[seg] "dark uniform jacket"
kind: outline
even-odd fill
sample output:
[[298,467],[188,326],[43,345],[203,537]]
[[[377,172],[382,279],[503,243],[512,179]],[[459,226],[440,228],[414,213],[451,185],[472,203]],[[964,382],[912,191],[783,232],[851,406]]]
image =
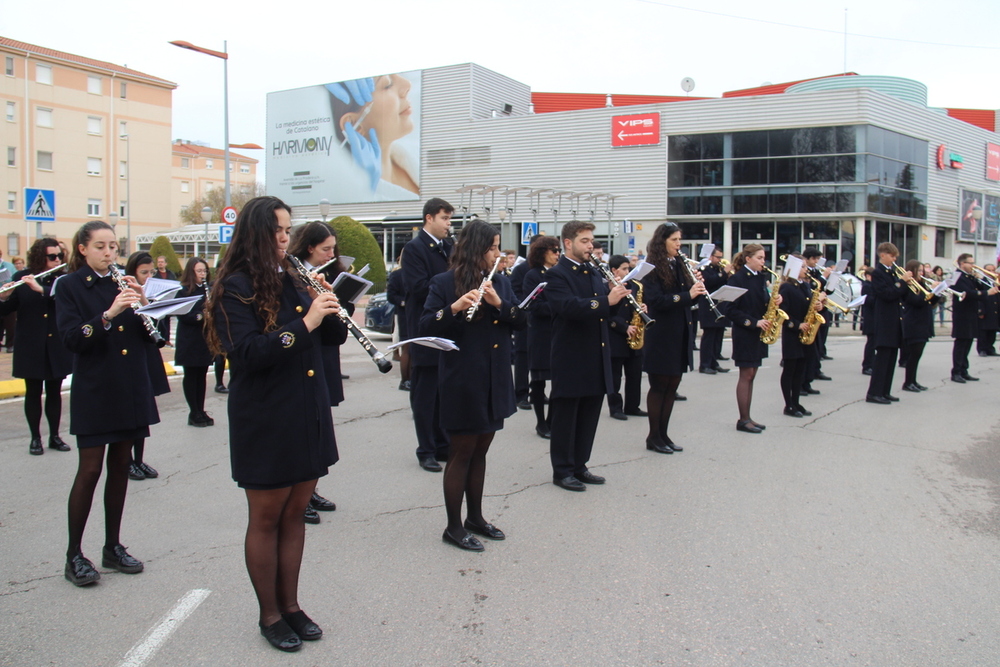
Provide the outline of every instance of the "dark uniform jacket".
[[[411,335],[420,330],[419,322],[423,313],[431,278],[448,270],[449,258],[453,243],[449,238],[439,242],[422,229],[418,235],[404,246],[403,253],[405,259],[402,264],[403,278],[406,291],[406,305],[407,331]],[[425,346],[413,345],[410,350],[411,364],[419,366],[437,366],[440,351]]]
[[876,263],[871,279],[871,286],[872,294],[869,298],[875,300],[873,317],[875,331],[875,347],[892,347],[899,348],[902,344],[902,300],[910,289],[902,280],[895,275],[892,268]]
[[[177,324],[175,335],[175,364],[182,366],[201,367],[207,367],[213,364],[214,356],[209,350],[205,340],[203,328],[205,299],[203,298],[196,302],[189,312],[175,317]],[[204,286],[195,286],[192,290],[182,289],[177,297],[186,297],[199,296],[204,297],[206,290]]]
[[[529,370],[540,371],[548,371],[551,366],[552,309],[547,300],[545,288],[533,301],[528,310],[527,347],[529,364]],[[518,303],[535,289],[538,284],[546,280],[545,275],[549,270],[544,267],[527,270],[524,274],[520,298],[515,292],[515,298],[519,299]]]
[[608,318],[613,314],[608,299],[608,291],[596,269],[590,264],[579,265],[563,255],[556,265],[547,272],[546,294],[554,315],[551,353],[553,398],[576,398],[609,394],[613,392],[611,372]]
[[73,380],[70,398],[70,434],[88,435],[135,430],[159,422],[153,387],[149,371],[149,358],[146,347],[152,344],[141,320],[131,309],[127,309],[114,318],[109,328],[105,329],[101,319],[103,313],[111,306],[119,291],[110,275],[102,278],[86,265],[76,272],[60,277],[54,287],[59,335],[67,349],[73,353]]
[[[529,294],[523,291],[524,277],[530,269],[529,263],[525,261],[520,263],[511,270],[510,277],[512,287],[515,297],[519,303]],[[521,329],[514,332],[514,352],[523,353],[528,351],[528,329]]]
[[1000,330],[1000,294],[988,296],[980,301],[979,312],[979,321],[978,323],[980,331],[995,331]]
[[767,284],[769,275],[764,269],[755,275],[745,266],[732,275],[728,283],[731,286],[744,288],[748,291],[734,301],[723,304],[725,312],[733,327],[732,336],[733,353],[732,358],[738,361],[753,361],[768,357],[767,345],[760,341],[761,330],[756,325],[766,312],[770,296]]
[[[711,294],[728,283],[729,277],[727,273],[723,270],[721,266],[717,267],[708,264],[702,271],[702,278],[708,294]],[[704,299],[700,299],[698,310],[699,323],[702,328],[726,328],[729,324],[728,319],[724,317],[720,320],[716,320],[715,315],[706,303]]]
[[934,336],[934,310],[943,297],[934,297],[929,301],[921,294],[916,294],[908,289],[903,300],[903,318],[902,322],[903,340],[907,343],[927,341]]
[[524,313],[519,309],[507,277],[499,274],[493,277],[492,284],[502,301],[498,309],[483,300],[471,322],[466,322],[466,310],[452,315],[451,306],[457,299],[454,272],[449,271],[432,278],[419,330],[421,335],[442,337],[453,340],[460,349],[441,353],[438,368],[438,389],[441,401],[440,424],[447,432],[486,432],[491,425],[516,413],[511,364],[511,328],[521,328],[525,325]]
[[322,352],[323,345],[336,345],[341,336],[339,318],[327,317],[322,325],[309,333],[302,319],[311,305],[311,299],[285,271],[277,318],[277,330],[265,332],[263,320],[258,316],[253,287],[247,274],[237,273],[226,277],[221,299],[215,304],[214,319],[216,330],[229,359],[231,376],[228,406],[232,476],[238,483],[255,488],[278,488],[321,477],[338,458]]
[[960,301],[953,297],[952,308],[952,338],[959,339],[973,339],[977,337],[979,304],[988,298],[988,290],[976,279],[963,272],[959,272],[959,278],[951,288],[958,292],[965,292],[966,297]]
[[[27,285],[21,285],[9,292],[7,301],[0,303],[0,318],[14,312],[19,313],[15,330],[12,376],[24,379],[49,380],[65,378],[72,370],[72,356],[62,342],[58,334],[55,300],[51,295],[51,286],[57,276],[51,275],[39,279],[44,293],[40,294]],[[19,280],[31,272],[25,270],[14,274],[13,280]]]
[[[830,293],[826,291],[827,280],[823,274],[823,270],[817,267],[808,268],[808,274],[818,282],[821,290],[825,293]],[[827,325],[832,324],[833,319],[833,315],[830,309],[825,307],[819,312],[824,318]],[[807,279],[811,290],[815,285],[812,281]]]
[[411,337],[406,322],[406,296],[404,280],[402,269],[398,269],[390,272],[387,282],[386,299],[395,306],[395,310],[396,322],[399,329],[398,335],[400,340],[405,340]]
[[[612,359],[626,359],[641,355],[643,349],[633,350],[628,345],[628,328],[632,323],[635,311],[628,299],[624,299],[619,305],[618,311],[609,318],[609,327]],[[638,292],[638,283],[630,280],[628,286],[634,298]],[[640,327],[644,326],[640,323]]]
[[875,298],[871,286],[870,280],[863,280],[861,284],[861,294],[867,297],[861,308],[861,332],[866,336],[874,334],[875,328],[875,318],[874,314],[875,302]]
[[797,359],[805,357],[807,348],[799,339],[800,332],[800,325],[804,322],[809,310],[809,305],[812,294],[812,283],[784,282],[779,289],[779,293],[782,298],[781,309],[788,315],[781,336],[782,359]]
[[668,263],[667,270],[674,270],[674,287],[667,287],[659,275],[659,269],[651,271],[642,281],[644,288],[644,302],[647,306],[649,315],[657,322],[645,331],[645,346],[647,350],[643,362],[643,370],[648,373],[675,376],[684,373],[693,366],[693,347],[692,326],[694,315],[690,290],[682,279],[683,272],[678,260]]

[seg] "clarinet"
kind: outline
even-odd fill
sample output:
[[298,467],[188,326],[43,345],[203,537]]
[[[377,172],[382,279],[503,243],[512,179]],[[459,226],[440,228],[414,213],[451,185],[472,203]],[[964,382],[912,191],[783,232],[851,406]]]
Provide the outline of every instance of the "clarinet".
[[[724,319],[724,315],[719,311],[715,302],[712,298],[711,295],[706,292],[705,297],[706,303],[717,321]],[[691,262],[684,253],[678,253],[678,257],[682,261],[688,276],[691,279],[692,283],[699,282],[695,278],[694,274],[690,266],[689,262]]]
[[478,297],[475,303],[467,309],[466,322],[471,322],[480,304],[481,304],[484,293],[486,283],[492,280],[492,278],[498,267],[499,261],[504,256],[500,255],[495,262],[491,270],[481,283],[478,289]]
[[[640,305],[627,287],[626,297],[633,308],[635,313],[639,315],[644,325],[644,328],[648,328],[655,324],[655,319],[651,318],[648,314],[642,311],[641,304]],[[597,268],[597,269],[608,283],[613,286],[623,285],[606,266],[592,260],[591,264]]]
[[[357,326],[342,308],[337,314],[341,321],[345,323],[349,331],[371,357],[381,373],[388,373],[392,368],[392,363],[383,353],[378,350],[371,341]],[[327,289],[308,273],[306,268],[297,257],[286,253],[286,257],[295,269],[300,279],[306,286],[311,288],[318,293],[331,293],[331,290]]]
[[[148,315],[143,313],[138,315],[142,322],[150,339],[159,348],[165,347],[166,342],[159,333],[156,325]],[[109,268],[110,274],[121,292],[130,288],[116,264],[112,262]],[[131,305],[133,312],[142,306],[137,302],[133,302]]]

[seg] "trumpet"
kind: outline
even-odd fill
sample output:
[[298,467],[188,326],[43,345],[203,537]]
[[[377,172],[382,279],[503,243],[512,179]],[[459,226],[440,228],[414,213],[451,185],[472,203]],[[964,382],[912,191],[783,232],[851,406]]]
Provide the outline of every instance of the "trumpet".
[[[943,291],[942,294],[958,299],[959,302],[963,301],[967,295],[963,292],[956,291],[947,286]],[[921,280],[925,282],[928,287],[933,287],[934,280],[926,276],[921,276]]]
[[[639,315],[643,323],[645,328],[651,327],[656,321],[647,314],[642,311],[641,305],[627,288],[626,297],[632,306],[635,313]],[[594,265],[611,287],[623,285],[614,275],[607,266],[596,262],[591,263]]]
[[[145,314],[137,314],[141,320],[151,340],[159,349],[166,345],[166,341],[159,333],[157,327],[152,318]],[[111,277],[117,285],[120,291],[131,289],[117,265],[113,261],[109,267]],[[138,302],[134,302],[130,305],[133,311],[137,310],[141,307]]]
[[486,283],[491,281],[498,267],[500,261],[503,257],[503,254],[497,257],[491,270],[481,283],[478,289],[478,296],[476,302],[468,308],[466,316],[466,321],[471,322],[483,298]]
[[[907,282],[910,289],[916,294],[922,294],[927,301],[931,300],[934,295],[929,291],[919,282],[915,278],[911,278]],[[892,266],[897,277],[902,278],[905,271],[894,262],[893,262]]]
[[[64,268],[67,264],[62,263],[51,269],[41,272],[34,276],[36,280],[56,272]],[[22,279],[0,289],[0,293],[12,290],[26,282]]]
[[[709,307],[716,321],[724,319],[724,315],[719,311],[717,305],[710,295],[706,290],[705,299],[706,303]],[[695,277],[690,265],[693,261],[688,258],[684,253],[678,253],[678,257],[681,259],[689,277],[693,283],[698,282]]]
[[977,272],[982,274],[987,277],[991,280],[995,282],[1000,280],[1000,276],[996,273],[986,270],[976,265],[973,265],[973,269]]

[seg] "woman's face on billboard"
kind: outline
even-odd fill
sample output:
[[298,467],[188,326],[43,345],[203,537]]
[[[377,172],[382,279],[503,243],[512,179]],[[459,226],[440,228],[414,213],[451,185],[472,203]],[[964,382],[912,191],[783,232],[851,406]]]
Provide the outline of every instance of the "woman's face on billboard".
[[[372,94],[371,111],[362,122],[360,132],[363,136],[367,136],[369,128],[375,128],[380,142],[384,146],[412,132],[414,128],[412,118],[412,106],[407,97],[411,88],[411,82],[403,76],[398,74],[378,76],[375,80],[375,89]],[[356,119],[348,118],[352,123]]]

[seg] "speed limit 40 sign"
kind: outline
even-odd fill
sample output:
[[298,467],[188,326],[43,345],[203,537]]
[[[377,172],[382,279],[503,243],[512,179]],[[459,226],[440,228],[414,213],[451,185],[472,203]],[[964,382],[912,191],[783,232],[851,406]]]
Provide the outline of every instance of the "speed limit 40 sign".
[[236,208],[231,206],[227,206],[222,210],[221,215],[222,220],[225,224],[232,225],[236,222],[238,215]]

